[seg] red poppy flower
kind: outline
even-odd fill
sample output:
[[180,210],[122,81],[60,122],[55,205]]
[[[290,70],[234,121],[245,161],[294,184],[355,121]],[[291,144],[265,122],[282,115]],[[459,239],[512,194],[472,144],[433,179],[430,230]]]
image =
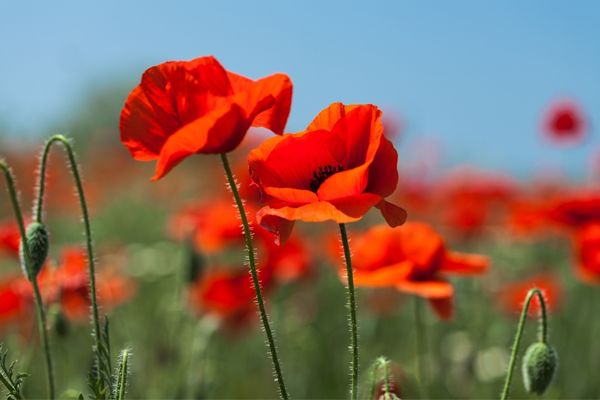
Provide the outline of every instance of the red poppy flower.
[[[527,293],[533,288],[537,288],[541,290],[544,296],[547,308],[551,311],[555,311],[559,306],[562,299],[563,291],[559,279],[554,275],[549,273],[545,273],[526,278],[522,280],[504,285],[499,291],[497,297],[498,303],[505,312],[517,315],[521,313]],[[538,298],[534,295],[528,311],[528,316],[533,317],[538,316],[540,307]]]
[[149,68],[143,75],[140,83],[130,94],[122,111],[120,121],[121,141],[129,150],[134,158],[141,161],[157,160],[154,180],[160,179],[185,158],[193,154],[216,154],[229,152],[238,146],[251,126],[268,128],[277,134],[282,134],[291,107],[292,85],[288,77],[282,74],[275,74],[255,81],[225,70],[214,57],[201,57],[190,61],[171,61]]
[[577,262],[577,269],[579,277],[585,282],[593,284],[600,284],[600,223],[594,223],[585,226],[576,233],[574,243]]
[[[450,274],[466,275],[483,273],[487,268],[489,263],[486,257],[447,251],[442,237],[426,224],[413,222],[395,229],[382,225],[374,227],[354,239],[353,247],[354,281],[356,286],[373,287],[394,287],[400,291],[428,299],[436,312],[441,318],[448,319],[452,314],[453,287],[445,277]],[[340,269],[340,276],[345,277],[344,269]]]
[[1,326],[20,317],[25,310],[27,304],[21,292],[15,284],[18,280],[18,278],[4,278],[0,283],[0,326]]
[[585,118],[581,109],[573,100],[561,100],[551,105],[546,112],[543,122],[543,130],[548,138],[558,143],[579,143],[585,134],[586,127]]
[[0,224],[0,252],[5,252],[15,257],[19,257],[20,234],[17,223],[12,221]]
[[257,213],[257,221],[266,228],[276,234],[276,240],[283,242],[287,239],[296,220],[315,222],[329,220],[344,223],[357,221],[373,206],[378,207],[389,224],[396,227],[406,220],[406,213],[403,209],[383,200],[394,192],[398,183],[397,154],[391,142],[384,137],[380,110],[373,105],[346,105],[334,103],[318,115],[305,131],[295,134],[289,134],[269,139],[249,154],[251,177],[265,195],[266,206]]
[[600,192],[589,192],[583,191],[581,192],[567,195],[553,201],[549,208],[548,215],[550,219],[564,226],[571,228],[578,228],[591,223],[600,222]]
[[[227,268],[218,268],[202,277],[191,286],[189,291],[191,305],[199,311],[219,317],[226,325],[233,326],[243,325],[253,319],[256,315],[254,299],[255,295],[250,275],[243,269],[236,270]],[[266,290],[270,280],[261,272],[261,280]]]

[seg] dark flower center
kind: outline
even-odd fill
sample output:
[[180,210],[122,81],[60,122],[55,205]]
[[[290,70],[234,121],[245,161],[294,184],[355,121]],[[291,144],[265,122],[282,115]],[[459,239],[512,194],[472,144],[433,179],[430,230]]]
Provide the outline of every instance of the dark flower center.
[[313,177],[310,182],[310,188],[312,192],[317,192],[322,183],[328,178],[336,173],[340,172],[344,170],[343,166],[340,164],[334,165],[328,165],[319,167],[317,171],[313,172]]

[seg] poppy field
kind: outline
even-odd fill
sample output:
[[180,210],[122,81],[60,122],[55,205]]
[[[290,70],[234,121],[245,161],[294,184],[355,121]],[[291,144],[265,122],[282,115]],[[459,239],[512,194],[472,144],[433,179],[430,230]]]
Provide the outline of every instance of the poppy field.
[[[600,317],[600,198],[598,157],[578,161],[585,177],[550,171],[520,176],[467,161],[450,166],[437,162],[438,154],[432,143],[411,144],[406,137],[420,116],[394,111],[383,103],[347,101],[345,94],[321,105],[297,130],[289,127],[301,86],[291,73],[274,68],[264,75],[231,67],[218,55],[204,55],[201,46],[195,57],[168,58],[127,73],[132,83],[93,95],[79,109],[68,128],[22,140],[0,133],[0,393],[8,399],[374,399],[600,399]],[[548,97],[538,113],[526,116],[540,147],[566,153],[588,146],[595,133],[592,109],[576,95],[558,95]]]

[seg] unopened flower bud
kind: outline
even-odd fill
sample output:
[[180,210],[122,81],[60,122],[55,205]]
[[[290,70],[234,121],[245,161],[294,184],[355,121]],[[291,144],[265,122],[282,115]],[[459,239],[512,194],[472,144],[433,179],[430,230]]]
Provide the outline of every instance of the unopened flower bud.
[[[26,233],[26,237],[30,258],[30,264],[28,267],[26,263],[26,258],[24,253],[25,249],[22,243],[20,243],[19,251],[21,264],[23,271],[28,279],[34,279],[38,275],[46,260],[48,254],[49,244],[48,232],[43,224],[37,222],[33,222],[27,226]],[[29,274],[26,268],[30,269]]]
[[531,345],[527,350],[523,359],[522,369],[525,388],[530,393],[535,393],[539,395],[543,394],[552,381],[558,366],[558,356],[553,347],[546,343],[542,342],[538,342]]

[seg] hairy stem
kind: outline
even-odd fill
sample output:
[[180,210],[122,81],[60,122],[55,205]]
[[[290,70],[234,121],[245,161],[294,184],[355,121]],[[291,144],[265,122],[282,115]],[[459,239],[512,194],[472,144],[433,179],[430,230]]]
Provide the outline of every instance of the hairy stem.
[[37,277],[33,275],[31,267],[31,255],[27,239],[22,213],[20,207],[13,177],[8,165],[2,160],[0,160],[0,168],[4,173],[7,184],[9,194],[19,229],[24,256],[25,270],[27,271],[28,279],[31,283],[33,288],[36,310],[37,323],[45,355],[48,383],[48,396],[51,400],[55,398],[55,392],[53,368],[52,356],[51,354],[48,334],[46,316],[43,303],[38,284]]
[[36,221],[42,223],[42,218],[45,187],[47,161],[50,150],[54,143],[58,143],[62,144],[67,154],[69,166],[73,176],[80,205],[85,232],[87,253],[89,272],[90,295],[93,326],[93,334],[95,342],[95,348],[99,349],[101,345],[100,340],[101,331],[100,326],[100,320],[97,301],[95,277],[95,262],[90,222],[89,214],[81,177],[78,166],[72,146],[69,140],[62,135],[53,135],[46,143],[42,153],[40,164],[38,188],[38,192],[34,208]]
[[519,321],[513,345],[505,383],[501,396],[501,400],[506,400],[508,397],[511,385],[519,348],[524,329],[528,311],[531,301],[534,296],[537,296],[540,304],[540,316],[538,336],[540,341],[547,344],[548,335],[547,322],[547,314],[545,301],[542,292],[537,288],[532,288],[528,293],[525,300]]
[[357,324],[357,320],[356,316],[357,312],[354,283],[353,272],[350,249],[345,224],[339,224],[341,239],[343,247],[347,273],[347,304],[349,313],[348,318],[349,328],[351,336],[351,347],[350,345],[352,359],[350,366],[351,376],[350,399],[355,400],[358,398],[358,369],[359,357]]
[[266,337],[275,373],[275,378],[279,386],[280,397],[285,400],[288,399],[288,395],[280,365],[278,354],[273,334],[263,300],[262,292],[257,270],[251,229],[248,221],[243,202],[240,196],[235,178],[233,174],[226,153],[220,155],[230,189],[232,193],[241,218],[248,258],[248,263],[255,292],[261,320]]

